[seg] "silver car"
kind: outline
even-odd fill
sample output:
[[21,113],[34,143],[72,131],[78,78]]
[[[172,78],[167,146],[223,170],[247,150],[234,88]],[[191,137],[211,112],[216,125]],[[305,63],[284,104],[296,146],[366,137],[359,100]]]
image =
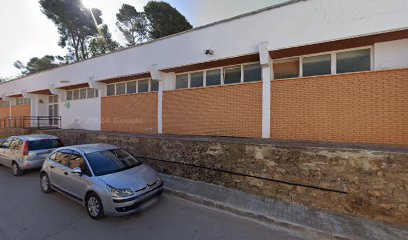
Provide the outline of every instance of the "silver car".
[[113,216],[118,216],[130,214],[138,209],[138,207],[162,194],[163,190],[163,183],[158,173],[148,165],[143,163],[137,158],[120,148],[112,145],[104,144],[91,144],[87,145],[72,146],[60,148],[54,151],[46,160],[41,171],[41,187],[43,192],[49,193],[55,190],[80,203],[85,206],[90,217],[94,219],[98,219],[102,218],[106,215]]
[[13,136],[6,139],[0,144],[0,164],[12,168],[12,173],[16,176],[20,176],[24,174],[24,170],[37,169],[41,169],[44,161],[49,154],[56,149],[63,146],[62,141],[57,137],[49,135],[25,135],[21,136]]

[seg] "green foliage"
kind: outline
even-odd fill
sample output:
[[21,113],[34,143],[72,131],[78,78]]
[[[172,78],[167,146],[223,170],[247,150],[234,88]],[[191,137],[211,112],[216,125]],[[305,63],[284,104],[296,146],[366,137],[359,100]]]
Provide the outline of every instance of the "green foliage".
[[144,7],[145,15],[149,22],[150,28],[148,31],[150,39],[156,39],[164,37],[170,35],[188,30],[192,28],[192,26],[185,17],[176,9],[166,2],[161,2],[151,1]]
[[117,20],[116,24],[119,29],[125,37],[128,47],[144,41],[148,38],[148,23],[145,15],[143,12],[139,12],[132,6],[127,4],[123,4],[119,11],[116,15]]
[[24,64],[20,61],[19,60],[14,63],[14,66],[20,70],[22,75],[26,75],[34,73],[53,68],[59,66],[65,62],[64,58],[60,56],[56,56],[46,55],[45,56],[41,58],[35,57],[31,58],[27,63],[28,64]]
[[[84,8],[80,0],[40,0],[39,2],[42,8],[42,12],[51,20],[54,22],[60,35],[59,44],[63,48],[67,47],[69,52],[73,53],[76,61],[82,60],[88,58],[88,45],[90,40],[98,34],[97,28],[95,25],[90,9]],[[102,21],[101,16],[102,12],[98,9],[92,9],[96,23],[101,25]]]
[[94,38],[90,41],[89,48],[90,53],[92,57],[104,54],[115,50],[119,48],[120,47],[119,43],[113,40],[112,37],[111,33],[109,32],[107,24],[103,24],[100,28],[100,32],[102,36],[99,36]]

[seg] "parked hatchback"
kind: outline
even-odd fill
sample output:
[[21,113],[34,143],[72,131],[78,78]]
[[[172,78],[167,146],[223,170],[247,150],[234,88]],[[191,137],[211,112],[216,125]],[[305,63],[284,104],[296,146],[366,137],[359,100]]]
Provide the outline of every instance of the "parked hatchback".
[[14,136],[10,137],[3,141],[0,145],[0,164],[12,168],[12,173],[16,176],[20,176],[24,174],[24,170],[36,169],[40,169],[46,157],[55,149],[63,146],[62,141],[57,137],[50,135],[26,135],[22,136]]
[[90,217],[94,219],[102,219],[105,215],[114,216],[127,215],[137,210],[140,205],[162,194],[163,188],[163,183],[157,172],[148,165],[143,163],[137,158],[120,148],[112,145],[104,144],[91,144],[59,148],[54,151],[46,160],[41,171],[41,187],[43,192],[49,193],[55,190],[84,205],[86,208]]

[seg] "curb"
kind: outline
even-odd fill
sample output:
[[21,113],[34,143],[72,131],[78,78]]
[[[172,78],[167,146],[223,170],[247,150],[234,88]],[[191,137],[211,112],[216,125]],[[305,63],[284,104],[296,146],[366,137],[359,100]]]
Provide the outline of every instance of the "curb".
[[309,237],[315,239],[335,239],[342,240],[351,239],[344,236],[338,236],[316,229],[285,221],[278,219],[268,217],[264,215],[259,214],[230,206],[227,204],[223,203],[204,198],[200,196],[179,191],[165,186],[164,189],[164,193],[168,195],[178,197],[190,201],[194,202],[198,204],[213,208],[219,209],[225,211],[241,216],[250,218],[254,220],[264,222],[264,223],[271,224],[291,230],[301,234],[306,237]]

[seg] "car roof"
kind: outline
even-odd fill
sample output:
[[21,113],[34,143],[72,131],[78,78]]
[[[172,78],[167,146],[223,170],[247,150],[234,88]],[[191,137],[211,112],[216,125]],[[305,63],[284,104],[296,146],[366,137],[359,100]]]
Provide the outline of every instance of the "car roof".
[[119,147],[113,145],[101,143],[96,143],[98,144],[89,144],[79,145],[69,146],[61,148],[59,149],[64,149],[79,150],[87,154],[91,153],[96,152],[114,149],[118,149]]
[[57,137],[52,135],[42,134],[33,134],[29,135],[25,135],[13,136],[24,140],[32,141],[48,139],[60,139]]

